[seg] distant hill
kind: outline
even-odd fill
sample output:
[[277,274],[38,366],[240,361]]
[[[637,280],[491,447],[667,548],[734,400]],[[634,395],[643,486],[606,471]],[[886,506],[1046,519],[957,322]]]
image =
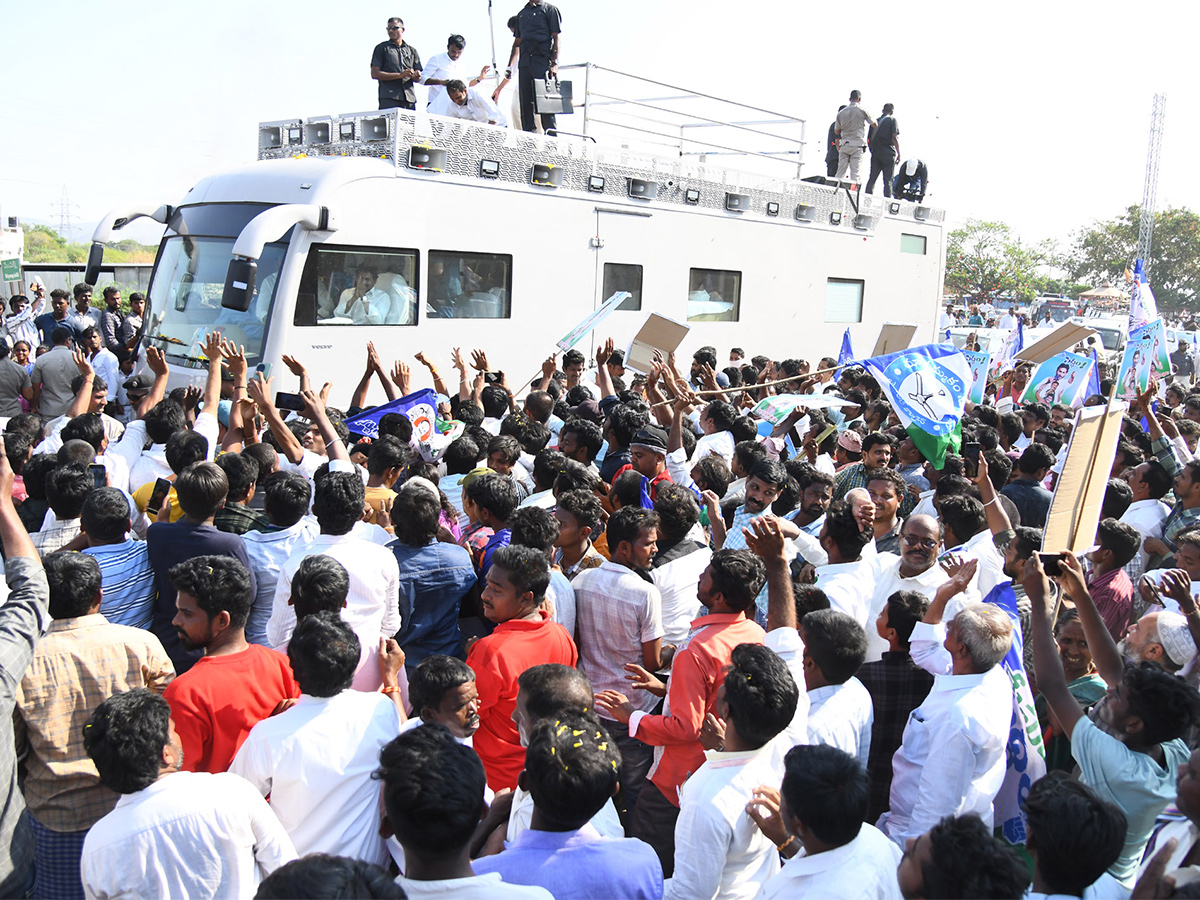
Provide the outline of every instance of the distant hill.
[[[39,224],[25,226],[23,259],[25,263],[82,263],[86,261],[90,244],[70,242],[48,226]],[[131,263],[153,263],[158,246],[142,244],[132,240],[125,240],[108,245],[105,252],[105,262],[110,264]]]

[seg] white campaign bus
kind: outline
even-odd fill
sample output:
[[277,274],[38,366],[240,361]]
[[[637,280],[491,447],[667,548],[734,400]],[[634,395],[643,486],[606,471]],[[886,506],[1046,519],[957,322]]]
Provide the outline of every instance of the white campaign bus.
[[785,177],[716,167],[709,158],[720,151],[641,152],[586,136],[545,136],[397,109],[267,123],[259,127],[259,161],[203,179],[180,202],[115,209],[98,227],[89,263],[100,263],[103,246],[131,219],[146,215],[165,225],[149,293],[147,342],[166,351],[174,385],[201,379],[200,341],[213,328],[245,347],[251,363],[278,375],[283,353],[300,357],[316,382],[334,381],[334,405],[344,405],[364,366],[366,341],[373,341],[386,363],[425,350],[451,381],[450,348],[482,348],[515,390],[521,390],[564,335],[616,290],[633,295],[577,347],[587,356],[605,335],[628,342],[652,311],[691,326],[679,355],[713,344],[723,364],[732,345],[782,358],[834,355],[848,326],[859,354],[869,353],[884,322],[918,324],[914,344],[933,340],[944,271],[945,230],[942,210],[867,194],[855,185],[800,180],[799,150],[751,155],[786,162]]

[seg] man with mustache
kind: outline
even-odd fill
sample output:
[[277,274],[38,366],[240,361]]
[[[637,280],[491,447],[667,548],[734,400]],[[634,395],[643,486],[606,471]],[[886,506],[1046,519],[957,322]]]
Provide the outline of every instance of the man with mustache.
[[164,692],[184,753],[183,769],[193,772],[226,772],[242,742],[253,726],[274,713],[282,701],[297,697],[300,692],[287,659],[275,651],[246,641],[244,630],[254,595],[249,571],[240,561],[226,556],[197,556],[170,568],[169,576],[176,593],[176,615],[171,623],[184,650],[202,650],[205,656],[171,683]]
[[887,604],[890,596],[897,591],[916,591],[932,601],[937,589],[950,578],[936,562],[942,535],[941,527],[937,519],[926,515],[914,515],[905,521],[900,533],[899,556],[888,554],[879,556],[878,575],[868,608],[867,619],[867,662],[882,660],[883,653],[889,650],[889,645],[872,626]]

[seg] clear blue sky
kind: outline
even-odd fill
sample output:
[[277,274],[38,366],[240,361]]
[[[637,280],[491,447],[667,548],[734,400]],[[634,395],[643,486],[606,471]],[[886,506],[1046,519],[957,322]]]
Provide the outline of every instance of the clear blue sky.
[[[795,114],[809,121],[809,139],[819,146],[830,119],[851,88],[862,89],[869,110],[894,102],[903,152],[929,162],[934,202],[958,222],[969,216],[1007,221],[1026,239],[1059,238],[1095,218],[1107,218],[1141,199],[1151,96],[1168,92],[1167,123],[1159,186],[1159,208],[1172,204],[1200,209],[1200,182],[1191,169],[1198,135],[1194,37],[1200,14],[1191,4],[1151,2],[1137,4],[1044,2],[888,4],[865,2],[816,15],[812,6],[788,1],[741,5],[698,0],[563,0],[563,60],[599,63]],[[427,58],[442,50],[451,31],[466,35],[468,69],[491,61],[486,0],[443,0],[420,5],[334,4],[301,0],[287,4],[223,0],[194,4],[62,2],[7,5],[4,16],[6,63],[0,94],[5,140],[0,143],[0,212],[56,222],[63,185],[67,186],[77,222],[93,222],[110,207],[135,198],[175,203],[199,177],[254,159],[258,121],[374,108],[376,91],[367,67],[388,15],[404,16],[409,40]],[[501,67],[508,53],[504,22],[521,4],[496,2],[495,21]],[[810,144],[807,172],[820,171],[822,152]]]

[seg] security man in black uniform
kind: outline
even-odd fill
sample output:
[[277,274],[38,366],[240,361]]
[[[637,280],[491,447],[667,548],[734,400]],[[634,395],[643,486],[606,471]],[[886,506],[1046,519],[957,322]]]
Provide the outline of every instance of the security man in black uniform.
[[[514,40],[505,76],[511,78],[513,64],[519,53],[518,76],[522,129],[528,132],[536,131],[534,116],[535,111],[534,80],[557,75],[557,63],[560,47],[561,15],[558,8],[541,0],[530,0],[517,15],[514,31]],[[554,114],[542,114],[541,119],[542,130],[548,134],[555,134],[556,118]]]
[[420,80],[422,65],[419,55],[415,48],[403,41],[404,24],[400,18],[394,17],[388,20],[386,27],[389,40],[378,44],[374,49],[371,62],[371,78],[378,81],[379,109],[401,108],[416,110],[416,95],[413,82]]

